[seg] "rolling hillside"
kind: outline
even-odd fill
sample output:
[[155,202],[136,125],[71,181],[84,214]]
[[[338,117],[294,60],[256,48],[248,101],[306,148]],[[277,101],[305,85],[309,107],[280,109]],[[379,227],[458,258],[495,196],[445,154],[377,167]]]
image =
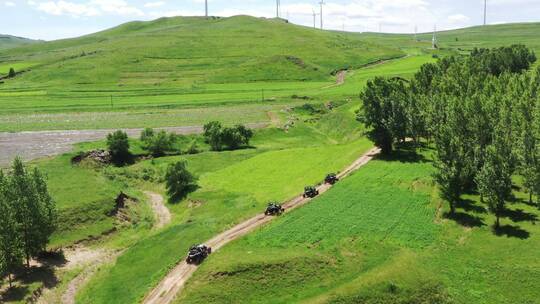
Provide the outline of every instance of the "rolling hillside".
[[[540,31],[540,23],[516,23],[514,24],[508,24],[480,26],[454,30],[437,32],[437,37],[440,47],[444,49],[453,49],[470,50],[475,47],[481,48],[496,47],[519,43],[540,52],[540,39],[537,38]],[[418,35],[419,42],[414,41],[412,34],[388,34],[366,33],[362,35],[366,40],[390,47],[400,46],[402,49],[423,47],[426,48],[431,47],[432,33],[426,33]]]
[[19,37],[8,35],[4,35],[0,34],[0,51],[4,49],[12,48],[22,46],[36,43],[41,42],[35,40]]
[[326,32],[289,24],[282,20],[238,16],[229,18],[214,18],[186,17],[164,18],[148,22],[131,22],[102,32],[78,38],[57,41],[0,52],[0,60],[5,63],[27,62],[29,71],[6,83],[3,87],[16,88],[24,87],[57,88],[66,86],[123,88],[147,86],[169,86],[191,88],[201,83],[220,83],[283,80],[326,80],[333,71],[349,67],[357,67],[384,58],[400,56],[401,52],[394,48],[383,47],[363,41],[358,35]]

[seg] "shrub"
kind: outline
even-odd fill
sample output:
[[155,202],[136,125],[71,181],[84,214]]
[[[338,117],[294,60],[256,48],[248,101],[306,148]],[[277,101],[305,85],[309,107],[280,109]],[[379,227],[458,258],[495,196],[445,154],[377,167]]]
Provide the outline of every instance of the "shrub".
[[222,138],[222,127],[221,123],[216,121],[214,121],[207,123],[204,127],[204,134],[205,140],[210,146],[212,151],[218,151],[222,150],[223,145]]
[[12,68],[11,67],[8,74],[8,78],[12,78],[16,76],[16,73],[14,69]]
[[170,164],[167,169],[165,177],[167,192],[171,201],[178,201],[184,198],[188,193],[193,191],[196,187],[196,182],[197,180],[195,176],[186,169],[187,162],[185,160]]
[[169,152],[173,150],[173,146],[176,139],[174,134],[169,134],[165,131],[162,130],[155,135],[151,137],[148,141],[146,148],[153,156],[157,157],[162,156]]
[[118,162],[123,162],[127,160],[130,155],[129,148],[130,148],[127,133],[120,130],[113,133],[107,135],[107,145],[110,152],[114,160]]
[[210,122],[204,126],[204,134],[206,142],[210,145],[212,150],[217,151],[222,150],[224,146],[230,149],[237,149],[242,146],[250,144],[249,142],[253,135],[253,131],[249,129],[242,125],[237,125],[233,127],[223,128],[219,122]]
[[143,143],[147,144],[147,143],[155,134],[154,130],[151,128],[145,128],[141,133],[140,139]]

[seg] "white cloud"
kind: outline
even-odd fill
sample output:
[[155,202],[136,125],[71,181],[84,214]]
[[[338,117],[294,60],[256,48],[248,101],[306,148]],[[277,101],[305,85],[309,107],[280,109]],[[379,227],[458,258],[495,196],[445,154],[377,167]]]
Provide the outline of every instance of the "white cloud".
[[99,15],[99,11],[96,9],[87,5],[64,1],[50,1],[37,4],[37,9],[46,13],[53,15],[60,15],[83,16],[94,16]]
[[8,7],[14,7],[17,5],[13,2],[9,1],[4,1],[4,5]]
[[108,14],[112,15],[133,16],[142,16],[145,14],[139,9],[130,5],[125,0],[92,0],[86,3],[78,3],[61,0],[59,1],[50,1],[42,2],[28,1],[28,4],[35,7],[39,10],[48,14],[60,16],[63,15],[68,15],[74,17],[88,17]]
[[456,15],[452,15],[447,18],[449,22],[454,24],[456,23],[461,24],[466,23],[470,21],[470,18],[462,14],[454,14]]
[[144,7],[149,8],[161,7],[161,6],[165,5],[165,2],[163,1],[158,1],[154,2],[149,2],[144,4]]

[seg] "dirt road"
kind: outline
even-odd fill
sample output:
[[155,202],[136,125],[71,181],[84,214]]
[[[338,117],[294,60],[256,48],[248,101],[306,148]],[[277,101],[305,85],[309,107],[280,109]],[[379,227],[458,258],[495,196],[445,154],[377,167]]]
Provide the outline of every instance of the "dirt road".
[[[148,294],[143,303],[148,304],[170,304],[181,291],[186,282],[196,270],[197,266],[188,264],[183,260],[159,283],[157,287]],[[273,219],[273,217],[260,214],[222,233],[205,243],[215,251],[224,246],[231,241],[241,237]],[[373,148],[355,161],[337,176],[341,179],[347,176],[367,163],[380,153],[380,148]],[[286,213],[307,203],[311,200],[299,196],[283,204]],[[318,187],[320,194],[327,191],[332,186],[324,184]]]
[[78,269],[82,269],[80,273],[74,278],[68,282],[64,289],[57,286],[43,290],[41,295],[36,301],[37,304],[59,303],[66,304],[74,304],[77,291],[87,282],[99,267],[105,263],[112,261],[121,252],[103,249],[93,249],[80,245],[64,250],[65,263],[57,265],[53,262],[55,273],[64,273]]
[[168,208],[165,206],[163,197],[156,193],[147,191],[143,194],[147,195],[150,200],[151,206],[154,212],[156,220],[154,228],[158,229],[163,227],[168,224],[171,220],[171,214]]
[[[105,129],[101,130],[83,130],[49,131],[21,132],[16,133],[0,132],[0,167],[7,167],[17,155],[25,160],[29,160],[66,153],[72,150],[74,145],[78,143],[104,139],[107,135],[116,130]],[[158,131],[162,129],[179,134],[185,135],[202,133],[204,127],[200,126],[186,126],[183,127],[156,128]],[[131,137],[138,137],[142,129],[125,129],[126,133]],[[268,122],[247,124],[246,126],[253,129],[263,128],[267,126]]]

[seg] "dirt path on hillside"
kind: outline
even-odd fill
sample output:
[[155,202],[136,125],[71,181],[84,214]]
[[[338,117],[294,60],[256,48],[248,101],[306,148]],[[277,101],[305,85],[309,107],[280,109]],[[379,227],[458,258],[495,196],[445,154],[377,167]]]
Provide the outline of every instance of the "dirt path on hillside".
[[147,191],[143,194],[147,195],[150,200],[151,206],[154,212],[156,220],[154,228],[158,229],[163,227],[168,224],[171,220],[171,214],[169,210],[164,203],[164,198],[159,194]]
[[348,71],[344,70],[339,72],[338,73],[336,77],[336,84],[337,86],[341,85],[345,83],[345,79]]
[[[4,167],[9,166],[15,157],[19,156],[26,160],[30,160],[70,152],[75,144],[83,142],[102,140],[110,133],[116,130],[104,129],[102,130],[82,130],[48,131],[22,132],[13,133],[5,132],[0,132],[0,167]],[[156,130],[165,130],[179,134],[185,135],[194,134],[200,134],[203,130],[203,126],[187,126],[181,127],[156,128]],[[268,122],[246,124],[247,127],[254,129],[264,128],[268,126]],[[142,129],[138,128],[136,129],[124,129],[130,137],[138,137]]]
[[[170,304],[180,292],[188,279],[190,278],[197,268],[197,266],[188,264],[183,260],[148,294],[143,303],[148,304]],[[269,222],[274,218],[271,216],[267,216],[260,214],[218,235],[204,244],[211,246],[213,251],[217,251],[231,241],[239,238],[245,235],[264,224]],[[353,172],[366,164],[381,152],[379,148],[373,148],[355,161],[337,176],[341,179],[346,177]],[[299,207],[307,203],[312,200],[299,196],[284,203],[283,206],[287,212]],[[321,194],[327,191],[332,186],[324,184],[317,188]]]
[[39,304],[58,303],[69,304],[74,304],[77,291],[87,282],[100,266],[107,262],[111,261],[119,255],[119,252],[103,249],[92,249],[82,246],[76,246],[76,247],[65,249],[64,252],[65,263],[55,267],[55,272],[66,272],[81,268],[82,270],[79,274],[68,283],[64,291],[53,288],[44,290],[40,297],[36,302]]

